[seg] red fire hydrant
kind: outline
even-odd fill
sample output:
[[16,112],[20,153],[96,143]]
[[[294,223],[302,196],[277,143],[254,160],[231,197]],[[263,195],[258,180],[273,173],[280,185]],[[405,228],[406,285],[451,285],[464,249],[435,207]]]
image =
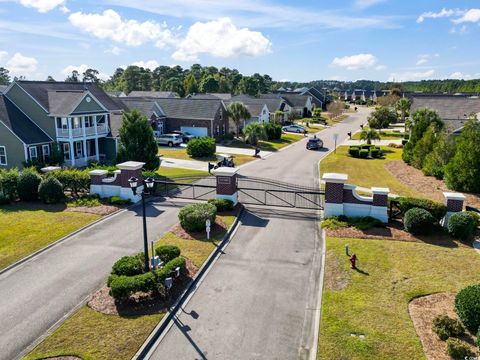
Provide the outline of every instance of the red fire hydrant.
[[355,254],[351,254],[353,255],[349,258],[349,260],[351,264],[351,269],[356,269],[356,266],[357,258]]

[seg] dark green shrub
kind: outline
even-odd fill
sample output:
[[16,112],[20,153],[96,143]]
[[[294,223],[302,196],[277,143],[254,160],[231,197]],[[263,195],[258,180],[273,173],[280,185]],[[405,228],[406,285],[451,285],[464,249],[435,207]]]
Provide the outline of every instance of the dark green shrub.
[[131,204],[131,200],[129,199],[123,199],[118,196],[113,196],[108,199],[108,203],[114,205],[127,205]]
[[480,226],[480,213],[479,213],[475,211],[466,211],[466,213],[470,214],[474,220],[475,221],[475,225],[476,227]]
[[177,267],[180,267],[180,273],[184,275],[186,268],[186,262],[184,258],[182,257],[178,257],[174,259],[173,259],[166,264],[165,265],[165,266],[159,269],[154,271],[154,276],[157,283],[164,284],[165,279],[172,276],[172,272],[174,272]]
[[472,237],[475,231],[476,227],[476,221],[473,216],[466,212],[458,212],[449,217],[447,226],[449,234],[454,237],[459,239],[466,240]]
[[370,150],[370,149],[375,147],[375,145],[371,144],[362,144],[360,147],[361,150],[367,149],[365,150]]
[[402,139],[402,145],[406,146],[405,145],[410,141],[407,139]]
[[205,230],[205,222],[209,218],[213,226],[216,216],[216,212],[217,210],[215,206],[211,204],[190,204],[181,209],[178,216],[180,221],[181,226],[188,231],[196,232]]
[[155,254],[165,263],[167,263],[172,260],[180,256],[181,251],[180,250],[177,246],[171,245],[162,245],[155,249]]
[[64,190],[69,191],[74,195],[78,197],[80,192],[85,193],[89,191],[90,185],[90,177],[88,171],[84,170],[74,169],[66,169],[62,170],[58,170],[50,172],[45,175],[47,177],[53,177],[57,179],[63,186]]
[[133,294],[140,291],[147,293],[153,291],[157,292],[163,287],[163,283],[158,283],[152,271],[147,273],[134,276],[112,276],[109,281],[110,283],[111,293],[115,300],[125,300]]
[[478,332],[477,330],[476,339],[477,346],[480,350],[480,326]]
[[361,149],[359,152],[359,157],[362,158],[367,158],[369,154],[369,150],[365,149]]
[[208,137],[203,138],[196,138],[189,141],[187,145],[187,154],[194,158],[213,157],[216,151],[215,139]]
[[18,178],[17,189],[19,198],[24,201],[30,201],[38,199],[38,188],[40,183],[42,179],[38,173],[34,169],[28,168],[23,170],[20,174]]
[[350,146],[349,149],[349,155],[351,155],[353,157],[359,157],[360,148],[356,146]]
[[414,198],[406,197],[401,197],[397,199],[399,202],[399,206],[402,212],[405,213],[412,208],[420,208],[426,210],[439,222],[445,215],[447,211],[446,206],[440,203],[425,199]]
[[447,352],[451,357],[453,359],[458,360],[462,359],[462,360],[471,356],[473,356],[473,354],[467,345],[460,340],[456,338],[449,338],[447,341]]
[[233,210],[234,206],[232,201],[227,199],[210,199],[209,198],[208,203],[212,204],[216,207],[217,211],[218,212],[222,212],[229,211]]
[[428,234],[432,231],[436,222],[435,218],[426,210],[419,208],[411,208],[405,213],[404,218],[404,229],[408,232],[415,235]]
[[132,276],[137,275],[142,273],[144,265],[141,258],[138,256],[124,256],[115,263],[112,268],[112,274],[120,276]]
[[372,147],[370,150],[370,155],[372,158],[376,158],[380,157],[381,151],[380,153],[380,149],[376,147]]
[[9,200],[15,200],[17,197],[17,185],[18,181],[19,173],[18,169],[14,168],[9,170],[4,169],[0,169],[0,193]]
[[262,126],[264,126],[268,141],[269,140],[277,140],[281,139],[282,132],[282,128],[281,125],[279,125],[271,123],[266,123]]
[[360,230],[367,230],[374,227],[384,227],[384,224],[379,220],[370,216],[365,216],[367,217],[352,217],[347,220],[348,224]]
[[326,218],[322,221],[321,226],[324,229],[329,229],[333,230],[341,228],[344,228],[349,226],[348,222],[344,219],[340,219],[340,217],[338,216],[334,216]]
[[0,205],[6,205],[10,203],[10,202],[9,198],[1,194],[0,195]]
[[433,319],[432,326],[432,330],[438,335],[440,339],[444,341],[451,337],[457,337],[463,335],[465,330],[460,322],[456,319],[451,318],[446,315],[438,315]]
[[56,178],[51,177],[43,179],[40,184],[38,188],[38,195],[40,199],[45,203],[49,204],[53,204],[57,203],[61,201],[65,198],[62,185]]
[[455,310],[459,318],[465,327],[473,334],[475,334],[479,328],[480,324],[480,285],[472,285],[462,289],[456,296],[455,301]]

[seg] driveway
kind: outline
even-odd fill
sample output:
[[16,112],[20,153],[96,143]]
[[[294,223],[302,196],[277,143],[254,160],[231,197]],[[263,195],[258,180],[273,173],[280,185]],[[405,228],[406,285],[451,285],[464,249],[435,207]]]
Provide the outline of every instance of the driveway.
[[[74,309],[89,295],[104,284],[114,262],[124,255],[136,253],[143,249],[143,239],[141,221],[141,207],[137,206],[134,210],[129,210],[113,216],[77,234],[18,266],[0,275],[0,359],[10,360],[15,358],[53,325]],[[176,203],[164,202],[147,207],[149,239],[157,239],[177,222],[177,215],[180,205]]]
[[[248,207],[233,238],[182,311],[177,314],[173,325],[152,351],[150,359],[307,359],[316,353],[316,325],[315,318],[319,313],[321,250],[323,244],[318,229],[319,215],[313,212]],[[241,174],[306,185],[318,184],[318,161],[334,148],[333,134],[338,133],[337,144],[341,144],[348,136],[347,132],[356,130],[365,122],[370,110],[360,108],[358,113],[352,114],[347,120],[323,131],[319,135],[326,147],[325,151],[306,151],[304,139],[283,151],[275,153],[263,160],[251,163],[239,169]]]

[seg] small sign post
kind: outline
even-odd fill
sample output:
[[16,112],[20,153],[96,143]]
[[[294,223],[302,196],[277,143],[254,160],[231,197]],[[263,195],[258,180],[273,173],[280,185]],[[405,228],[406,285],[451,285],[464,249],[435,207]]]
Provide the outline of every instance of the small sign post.
[[334,149],[334,153],[336,153],[337,142],[339,135],[338,133],[334,133],[333,135],[334,143],[335,141]]
[[211,223],[210,219],[207,219],[205,223],[206,227],[207,239],[208,241],[210,238]]

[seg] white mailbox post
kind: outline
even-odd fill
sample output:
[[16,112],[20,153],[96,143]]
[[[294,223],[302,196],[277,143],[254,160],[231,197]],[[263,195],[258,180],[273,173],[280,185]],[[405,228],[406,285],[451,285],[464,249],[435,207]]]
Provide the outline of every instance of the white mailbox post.
[[209,219],[207,219],[205,225],[206,223],[206,226],[207,240],[211,239],[210,238],[211,222]]

